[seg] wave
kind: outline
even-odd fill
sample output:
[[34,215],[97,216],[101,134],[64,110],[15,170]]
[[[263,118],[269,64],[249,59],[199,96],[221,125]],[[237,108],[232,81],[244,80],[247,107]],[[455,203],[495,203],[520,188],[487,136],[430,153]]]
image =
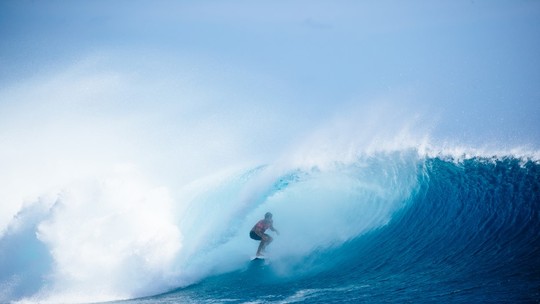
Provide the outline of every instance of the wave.
[[[20,211],[0,240],[0,287],[0,301],[63,302],[84,302],[136,298],[173,290],[177,291],[155,298],[174,297],[189,301],[216,300],[230,298],[290,301],[301,298],[318,299],[346,294],[354,298],[369,294],[372,300],[397,292],[392,299],[411,300],[416,291],[423,291],[425,296],[442,297],[451,294],[474,294],[477,300],[486,299],[496,287],[501,299],[514,300],[535,298],[534,290],[539,286],[540,215],[538,205],[540,166],[536,160],[525,157],[471,157],[431,156],[412,149],[359,156],[352,162],[335,162],[321,166],[265,165],[220,173],[192,183],[173,194],[168,189],[153,185],[127,168],[106,178],[79,182],[67,186],[59,194],[41,198]],[[270,266],[263,269],[266,280],[254,280],[262,269],[246,267],[258,244],[247,237],[251,227],[267,210],[274,213],[276,227],[282,232],[269,247]],[[415,288],[396,291],[396,287],[405,285]],[[265,294],[256,292],[262,283]]]
[[[241,270],[208,279],[190,288],[182,288],[167,294],[150,298],[154,301],[181,300],[185,302],[209,302],[224,300],[235,302],[253,301],[291,303],[300,301],[315,302],[416,302],[534,302],[539,300],[540,272],[540,210],[539,206],[540,166],[536,161],[511,157],[497,158],[475,158],[468,159],[426,158],[418,162],[418,185],[403,206],[394,212],[389,223],[378,226],[339,245],[314,251],[293,262],[295,267],[290,267],[291,259],[272,259],[270,264],[262,268],[252,264]],[[283,273],[283,263],[290,266]]]

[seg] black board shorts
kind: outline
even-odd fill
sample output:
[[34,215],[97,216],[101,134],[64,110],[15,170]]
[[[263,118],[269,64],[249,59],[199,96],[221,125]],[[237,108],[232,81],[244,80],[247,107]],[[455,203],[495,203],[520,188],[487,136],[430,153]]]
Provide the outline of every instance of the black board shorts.
[[251,232],[250,230],[250,238],[256,240],[261,240],[263,239],[252,230]]

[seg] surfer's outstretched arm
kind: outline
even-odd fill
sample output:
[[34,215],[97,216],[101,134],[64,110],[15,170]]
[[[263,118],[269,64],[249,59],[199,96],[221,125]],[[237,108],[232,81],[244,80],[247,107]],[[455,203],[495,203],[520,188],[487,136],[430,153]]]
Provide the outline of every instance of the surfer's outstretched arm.
[[274,231],[277,235],[279,235],[279,231],[272,226],[271,228],[270,226],[270,230]]

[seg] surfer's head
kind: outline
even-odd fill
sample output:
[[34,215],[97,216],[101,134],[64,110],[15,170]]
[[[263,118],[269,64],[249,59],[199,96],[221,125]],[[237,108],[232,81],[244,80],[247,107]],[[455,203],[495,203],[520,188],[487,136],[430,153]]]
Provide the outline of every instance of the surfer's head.
[[265,219],[272,219],[272,213],[268,212],[265,214]]

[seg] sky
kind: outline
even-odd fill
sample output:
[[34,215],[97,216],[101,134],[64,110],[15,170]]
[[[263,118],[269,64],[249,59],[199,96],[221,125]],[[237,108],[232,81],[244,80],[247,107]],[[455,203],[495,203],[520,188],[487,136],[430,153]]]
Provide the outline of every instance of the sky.
[[[117,72],[132,72],[175,80],[180,77],[204,87],[193,90],[230,90],[235,94],[250,95],[236,98],[245,102],[294,108],[292,115],[297,116],[300,111],[319,120],[343,103],[360,103],[389,96],[401,95],[415,106],[428,105],[428,113],[443,117],[437,131],[446,137],[457,137],[476,143],[480,139],[538,146],[539,88],[540,4],[536,1],[449,1],[445,2],[415,1],[406,5],[391,1],[288,1],[266,2],[234,1],[114,1],[1,1],[0,34],[2,38],[0,49],[0,83],[3,90],[60,73],[88,60],[98,60],[79,69],[96,74],[112,64]],[[165,96],[159,103],[168,103],[172,98]],[[236,104],[232,99],[219,102]]]
[[161,183],[183,183],[244,162],[267,163],[300,149],[345,151],[351,145],[373,145],[372,137],[408,133],[441,146],[487,147],[504,150],[522,147],[537,151],[540,147],[540,3],[536,1],[341,1],[23,1],[0,0],[0,180],[5,186],[0,192],[4,221],[25,202],[74,179],[95,175],[114,167],[134,166]]

